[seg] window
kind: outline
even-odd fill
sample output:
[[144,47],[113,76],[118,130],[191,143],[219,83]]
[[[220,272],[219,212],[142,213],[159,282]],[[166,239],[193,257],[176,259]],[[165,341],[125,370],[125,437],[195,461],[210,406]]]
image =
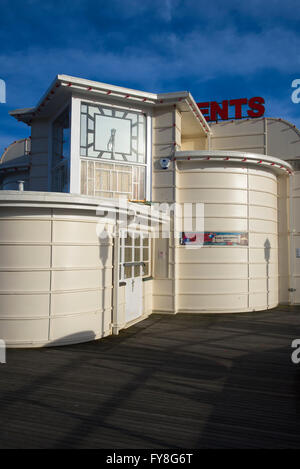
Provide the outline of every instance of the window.
[[146,116],[142,113],[129,110],[105,107],[100,105],[93,105],[82,102],[81,109],[81,149],[80,153],[82,157],[100,158],[101,160],[118,161],[128,163],[145,164],[146,149],[146,140],[145,136],[146,126]]
[[292,160],[287,160],[288,163],[293,167],[294,171],[300,171],[300,159],[294,159]]
[[146,117],[144,113],[125,109],[108,107],[94,104],[81,103],[81,112],[80,152],[81,160],[81,193],[101,197],[111,197],[118,196],[138,200],[144,200],[146,195]]
[[125,280],[129,278],[140,277],[147,277],[151,275],[151,240],[148,232],[126,231],[128,232],[123,232],[120,238],[120,279]]
[[87,195],[102,197],[109,197],[118,196],[125,197],[128,199],[143,200],[145,197],[145,166],[137,166],[114,163],[104,163],[92,160],[82,161],[81,162],[81,193]]
[[52,123],[52,179],[51,190],[54,192],[69,192],[70,188],[70,116],[69,107],[60,114],[60,116]]

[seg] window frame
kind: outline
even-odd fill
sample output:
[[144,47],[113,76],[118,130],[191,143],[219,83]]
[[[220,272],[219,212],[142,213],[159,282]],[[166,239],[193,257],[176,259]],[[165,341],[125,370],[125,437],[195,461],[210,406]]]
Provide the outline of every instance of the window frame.
[[[125,229],[120,231],[120,243],[119,250],[120,248],[119,261],[119,281],[125,281],[136,277],[147,278],[152,276],[152,239],[151,232],[144,230],[137,230]],[[148,265],[148,270],[146,273],[142,273],[143,265],[139,265],[125,266],[126,262],[130,263],[139,262],[143,262]],[[126,236],[126,233],[131,233],[138,234],[139,238],[141,241],[138,247],[136,247],[135,240],[136,238],[133,236]],[[131,252],[131,260],[126,259],[126,248],[130,248]],[[135,259],[136,253],[135,249],[139,249],[139,259]],[[126,275],[126,268],[131,269],[131,275],[129,276]],[[147,259],[144,258],[144,250],[147,250]],[[135,275],[136,269],[139,266],[139,275]],[[144,244],[144,239],[148,239],[147,247]],[[126,245],[126,239],[130,239],[131,243]]]
[[[54,171],[53,162],[53,152],[54,148],[53,135],[53,125],[56,120],[60,115],[64,113],[67,108],[69,108],[69,114],[70,136],[69,148],[68,171],[68,191],[63,193],[70,193],[71,191],[72,171],[71,173],[72,165],[72,100],[70,99],[62,105],[49,122],[48,133],[48,191],[52,193],[53,175],[53,169]],[[55,166],[61,166],[61,162]]]
[[[109,164],[112,160],[85,156],[80,156],[81,122],[81,105],[85,103],[92,105],[96,105],[114,108],[116,110],[126,110],[139,113],[144,113],[146,121],[145,144],[145,163],[135,163],[118,160],[113,160],[116,164],[125,165],[140,166],[145,167],[145,200],[151,200],[152,196],[152,114],[153,116],[152,109],[145,107],[131,106],[106,102],[102,100],[94,100],[77,96],[72,96],[71,117],[71,193],[81,193],[81,161],[95,161]],[[73,173],[78,170],[78,174]],[[76,132],[76,140],[74,135]]]

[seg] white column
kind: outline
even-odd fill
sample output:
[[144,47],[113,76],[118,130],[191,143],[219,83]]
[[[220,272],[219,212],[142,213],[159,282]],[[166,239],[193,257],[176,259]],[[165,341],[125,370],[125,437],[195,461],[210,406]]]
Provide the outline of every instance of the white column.
[[70,193],[76,194],[80,194],[80,107],[81,103],[80,98],[72,97],[71,104],[71,132],[70,165]]

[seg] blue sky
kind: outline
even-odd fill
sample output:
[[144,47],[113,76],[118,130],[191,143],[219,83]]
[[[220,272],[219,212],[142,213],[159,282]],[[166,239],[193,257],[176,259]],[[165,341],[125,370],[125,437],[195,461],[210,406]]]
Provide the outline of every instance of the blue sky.
[[245,2],[240,0],[213,0],[209,2],[197,0],[66,0],[62,2],[45,0],[1,0],[0,33],[0,78],[5,80],[7,88],[7,104],[0,104],[0,154],[11,141],[29,135],[29,128],[8,116],[8,110],[35,105],[43,93],[57,74],[61,73],[153,92],[188,90],[199,101],[258,96],[263,96],[266,101],[266,116],[285,118],[300,127],[300,104],[294,104],[291,100],[291,81],[300,77],[300,10],[298,0],[253,0]]

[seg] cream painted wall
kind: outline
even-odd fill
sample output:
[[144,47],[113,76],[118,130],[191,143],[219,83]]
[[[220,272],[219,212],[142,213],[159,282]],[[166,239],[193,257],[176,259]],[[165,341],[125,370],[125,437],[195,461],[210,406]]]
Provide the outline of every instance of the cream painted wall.
[[[164,107],[165,108],[154,109],[153,114],[152,137],[153,144],[152,196],[153,202],[165,202],[172,204],[175,200],[175,183],[174,162],[172,161],[168,169],[164,171],[161,167],[159,161],[161,157],[173,157],[175,149],[181,150],[181,113],[174,106]],[[171,226],[171,235],[169,239],[155,240],[154,255],[153,261],[154,265],[153,300],[153,312],[159,312],[174,313],[176,309],[175,300],[174,256],[173,226]]]
[[[32,193],[26,192],[26,199],[22,201],[22,194],[2,191],[0,203],[0,322],[1,336],[10,347],[32,347],[52,344],[73,343],[93,340],[111,333],[112,295],[112,239],[99,239],[97,235],[98,218],[95,211],[96,205],[82,209],[75,203],[70,205],[70,196],[59,195],[59,201],[50,202],[52,195],[44,194],[39,202]],[[6,202],[11,197],[17,198],[11,205]],[[28,196],[32,198],[32,203],[27,202]],[[112,224],[107,228],[113,230]],[[63,208],[64,202],[69,205]]]
[[260,118],[256,119],[219,122],[218,124],[210,123],[210,126],[213,134],[211,138],[211,150],[228,150],[247,151],[257,153],[267,154],[265,147],[264,134],[265,120]]
[[290,294],[290,299],[293,304],[300,304],[300,257],[298,257],[300,254],[298,250],[300,249],[300,178],[300,172],[297,171],[291,181],[290,196],[290,228],[290,265],[291,273],[290,286],[293,290]]
[[183,151],[187,151],[204,150],[208,150],[208,140],[206,137],[198,138],[194,138],[188,137],[190,138],[182,138],[182,142],[181,149]]
[[[278,304],[278,243],[277,220],[277,178],[268,168],[263,170],[259,168],[225,167],[216,163],[214,167],[204,162],[196,167],[179,167],[177,178],[177,202],[204,203],[204,230],[215,232],[247,232],[249,236],[249,246],[206,246],[191,248],[177,244],[176,254],[177,260],[177,297],[178,312],[233,312],[261,310],[273,307]],[[267,263],[266,256],[265,243],[270,243],[270,259]],[[182,220],[177,218],[178,231],[182,231]]]
[[[222,122],[215,124],[211,124],[213,135],[211,139],[211,149],[225,149],[248,151],[266,154],[286,160],[300,159],[300,131],[291,123],[281,119],[271,118],[260,118]],[[279,299],[281,303],[300,303],[300,269],[298,270],[298,258],[296,258],[296,246],[300,245],[300,235],[298,230],[300,207],[300,199],[298,195],[299,171],[292,176],[289,184],[286,178],[279,178],[278,211],[279,241]],[[289,292],[289,288],[294,288],[295,292]]]
[[300,157],[300,132],[294,125],[281,119],[269,118],[258,118],[256,119],[247,119],[214,123],[209,123],[213,134],[211,138],[211,149],[246,151],[257,153],[266,154],[280,158],[284,160]]

